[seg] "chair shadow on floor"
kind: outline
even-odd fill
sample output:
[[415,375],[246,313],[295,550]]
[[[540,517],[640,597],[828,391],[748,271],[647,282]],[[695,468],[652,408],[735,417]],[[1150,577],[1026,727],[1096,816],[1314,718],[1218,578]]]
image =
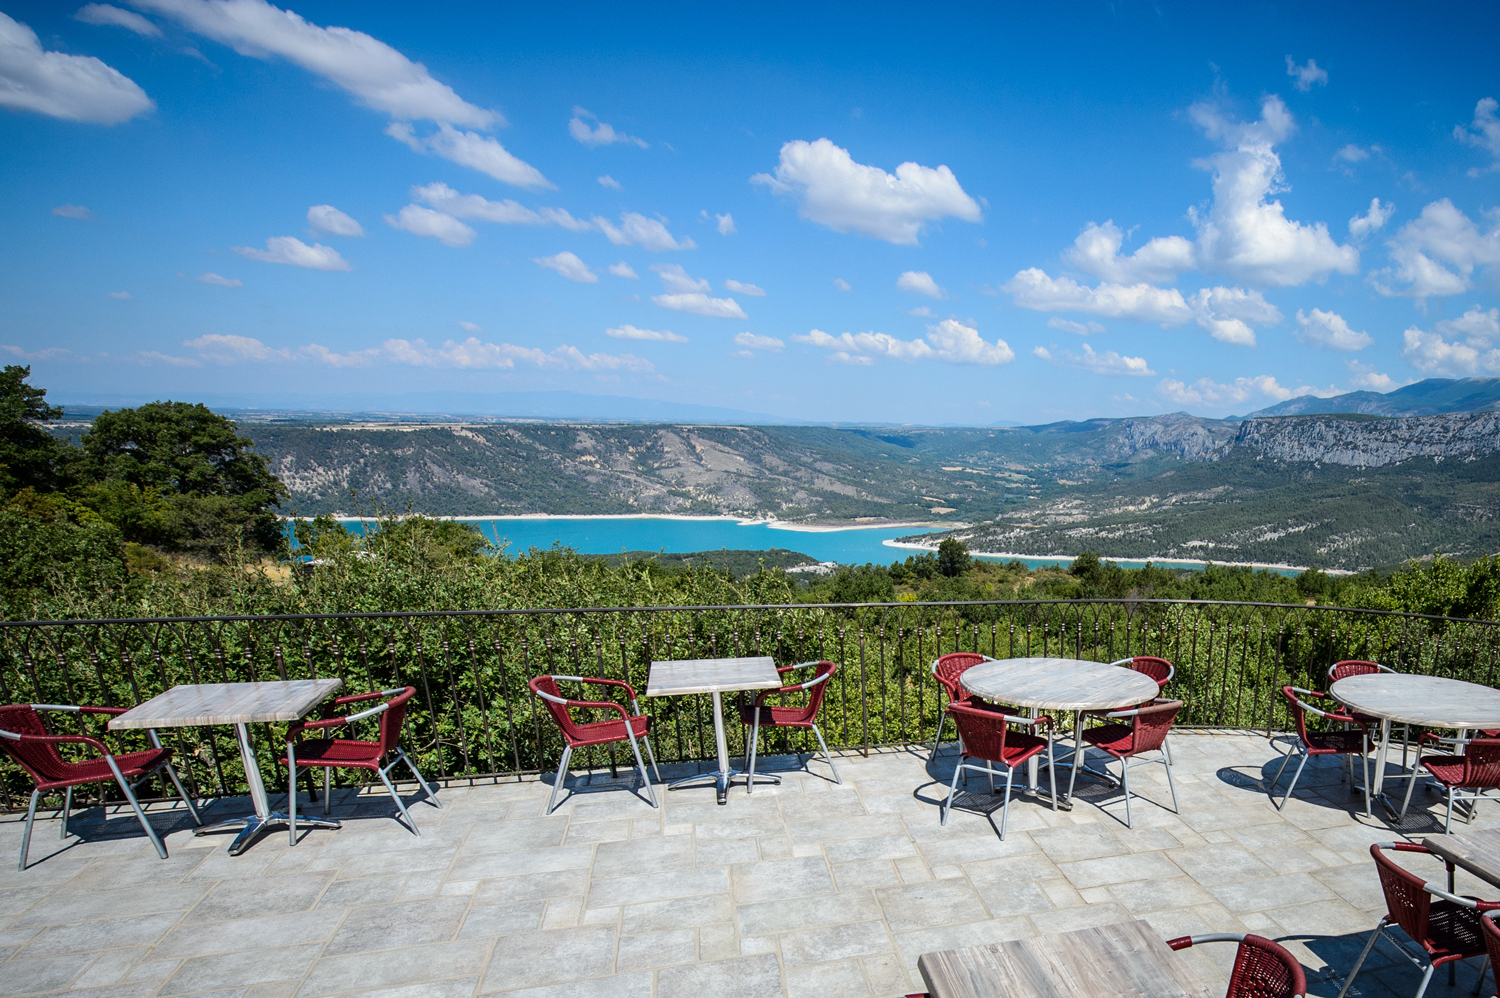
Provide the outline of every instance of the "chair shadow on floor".
[[[1277,941],[1296,950],[1299,943],[1308,953],[1296,953],[1305,968],[1309,994],[1325,998],[1336,998],[1375,926],[1374,915],[1367,930],[1336,935],[1288,935],[1275,937]],[[1424,972],[1401,955],[1391,941],[1387,939],[1377,943],[1368,956],[1346,998],[1410,998],[1415,995]],[[1486,989],[1479,992],[1485,998],[1495,994],[1494,980],[1480,956],[1437,968],[1427,989],[1425,998],[1471,998],[1483,967]],[[1308,952],[1322,968],[1315,970],[1310,964]],[[1449,984],[1449,965],[1454,968],[1454,984]]]
[[[76,807],[68,817],[66,838],[58,838],[62,826],[55,809],[50,816],[44,812],[38,813],[28,858],[28,867],[62,856],[83,845],[137,840],[149,849],[149,841],[130,806],[124,801]],[[164,839],[174,833],[195,828],[193,821],[179,801],[175,807],[147,806],[147,817],[158,836]]]

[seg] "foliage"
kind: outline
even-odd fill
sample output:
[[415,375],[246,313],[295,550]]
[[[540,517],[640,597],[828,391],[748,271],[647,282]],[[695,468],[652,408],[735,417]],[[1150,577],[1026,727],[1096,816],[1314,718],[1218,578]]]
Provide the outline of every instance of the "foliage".
[[938,545],[937,560],[938,571],[944,576],[952,578],[962,575],[967,569],[971,559],[967,546],[962,541],[952,538],[946,538]]
[[65,484],[67,474],[66,461],[68,450],[40,424],[61,418],[63,409],[45,403],[45,390],[25,383],[30,374],[29,366],[6,365],[0,372],[0,494],[8,495],[24,489],[50,493]]

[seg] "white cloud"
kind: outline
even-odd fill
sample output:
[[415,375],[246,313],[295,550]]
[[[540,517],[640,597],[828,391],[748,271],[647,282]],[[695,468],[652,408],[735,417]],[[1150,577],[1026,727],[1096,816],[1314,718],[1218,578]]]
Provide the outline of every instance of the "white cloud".
[[849,152],[823,137],[813,142],[794,140],[783,145],[774,176],[763,173],[752,176],[751,183],[767,185],[775,194],[792,196],[799,201],[801,216],[839,232],[851,231],[897,244],[916,244],[925,224],[952,216],[971,223],[983,220],[979,206],[963,189],[948,166],[929,168],[910,161],[897,166],[894,176],[878,167],[855,163]]
[[618,191],[623,190],[622,185],[610,175],[603,175],[596,178],[598,183],[604,187]]
[[433,79],[423,64],[411,61],[395,49],[365,33],[342,27],[321,27],[310,23],[294,12],[257,0],[131,0],[133,6],[169,16],[193,32],[231,47],[241,55],[266,60],[276,55],[339,86],[363,105],[384,112],[399,120],[424,120],[483,128],[505,123],[502,116],[463,101],[450,87]]
[[389,339],[382,345],[382,355],[392,362],[414,366],[448,369],[514,369],[519,362],[545,369],[648,373],[656,370],[651,362],[628,354],[617,355],[596,353],[586,355],[576,347],[564,345],[549,352],[505,343],[484,342],[474,336],[460,342],[448,340],[440,347],[429,347],[424,340]]
[[42,50],[36,32],[0,12],[0,105],[15,111],[28,111],[66,120],[113,125],[153,110],[155,105],[140,86],[97,58]]
[[119,300],[134,300],[132,295],[128,292],[122,291],[118,291],[114,292],[109,292],[108,297]]
[[1493,98],[1486,97],[1479,100],[1476,105],[1473,122],[1469,127],[1455,126],[1454,135],[1460,141],[1488,152],[1494,160],[1489,166],[1471,168],[1468,172],[1469,177],[1477,177],[1485,173],[1500,170],[1500,117],[1496,117],[1500,104]]
[[852,287],[848,282],[841,278],[834,278],[832,282],[835,288],[840,291],[852,291]]
[[[1485,212],[1490,226],[1486,232],[1445,198],[1425,206],[1420,216],[1402,226],[1388,243],[1394,266],[1371,274],[1372,282],[1377,291],[1388,296],[1407,296],[1419,299],[1463,293],[1471,287],[1471,277],[1475,267],[1500,263],[1500,207]],[[1389,287],[1380,278],[1402,283],[1405,287]]]
[[336,235],[351,237],[363,237],[365,233],[361,225],[353,218],[331,205],[322,204],[309,207],[307,214],[308,223],[316,230]]
[[92,211],[84,206],[65,204],[52,208],[52,214],[58,216],[77,220],[92,221],[95,217]]
[[1393,390],[1401,384],[1386,374],[1380,373],[1372,365],[1365,365],[1353,359],[1346,361],[1346,367],[1353,376],[1350,380],[1351,387],[1385,393]]
[[609,328],[605,330],[606,335],[615,338],[648,341],[679,343],[685,343],[689,342],[688,338],[666,330],[658,330],[641,329],[629,324],[623,324],[618,327]]
[[650,269],[658,274],[662,281],[665,289],[670,292],[679,293],[707,292],[712,289],[710,283],[705,279],[692,278],[680,264],[653,264]]
[[941,299],[945,297],[944,291],[927,272],[906,271],[901,274],[896,281],[895,285],[897,289],[924,295],[936,299]]
[[192,358],[174,356],[155,351],[140,351],[135,355],[143,362],[157,361],[174,366],[189,367],[202,367],[202,361]]
[[1289,54],[1286,58],[1287,74],[1296,79],[1295,86],[1299,91],[1309,92],[1314,84],[1326,85],[1328,81],[1328,73],[1317,65],[1314,59],[1309,58],[1305,65],[1298,65]]
[[934,313],[932,312],[930,307],[923,305],[907,310],[907,314],[919,317],[932,317]]
[[1097,374],[1135,376],[1154,376],[1156,372],[1151,370],[1143,357],[1124,356],[1114,351],[1097,352],[1085,342],[1082,354],[1054,347],[1052,351],[1039,346],[1032,351],[1035,356],[1059,366],[1083,369]]
[[430,237],[435,238],[449,246],[456,247],[467,246],[475,237],[476,231],[449,214],[410,203],[395,216],[387,214],[383,216],[389,226],[425,238]]
[[437,131],[425,136],[417,136],[410,122],[397,121],[387,126],[384,133],[420,153],[433,154],[486,174],[502,182],[527,189],[556,188],[540,171],[511,154],[495,138],[472,132],[460,131],[445,122],[440,123]]
[[1194,244],[1182,236],[1156,237],[1127,257],[1119,255],[1124,233],[1110,220],[1101,226],[1091,222],[1062,255],[1065,260],[1080,269],[1105,281],[1122,284],[1167,282],[1175,278],[1178,273],[1195,268]]
[[1063,311],[1082,312],[1106,317],[1171,325],[1183,323],[1193,318],[1193,312],[1179,290],[1159,288],[1143,283],[1128,286],[1102,282],[1096,289],[1080,285],[1071,278],[1064,276],[1054,279],[1037,267],[1019,271],[1002,289],[1013,296],[1014,303],[1021,307],[1041,311]]
[[207,360],[222,363],[250,360],[258,361],[291,359],[291,351],[271,349],[258,339],[235,335],[210,334],[183,341],[183,345],[194,350]]
[[592,222],[615,245],[639,245],[648,250],[658,252],[693,249],[697,246],[690,238],[675,240],[663,222],[635,213],[623,213],[618,228],[602,217],[594,216]]
[[553,224],[573,232],[594,231],[597,227],[591,222],[574,217],[564,209],[543,207],[534,211],[511,199],[492,201],[476,194],[461,194],[442,182],[412,187],[409,194],[414,201],[419,201],[456,218],[473,219],[500,224],[545,225]]
[[639,279],[639,276],[627,262],[623,261],[608,266],[608,272],[615,276],[630,279]]
[[[577,141],[588,146],[594,147],[616,143],[634,144],[642,148],[648,148],[648,144],[642,139],[619,132],[607,123],[600,122],[598,118],[584,108],[575,106],[568,127],[569,134]],[[593,128],[588,124],[590,120],[596,123]]]
[[14,345],[0,345],[0,349],[5,351],[21,359],[29,361],[44,361],[59,360],[76,356],[73,351],[63,348],[46,348],[36,351],[28,351],[21,347]]
[[780,352],[784,347],[784,342],[780,338],[758,335],[747,331],[734,335],[733,343],[752,351]]
[[1382,228],[1394,213],[1395,205],[1389,203],[1383,204],[1378,197],[1372,199],[1366,214],[1353,216],[1348,225],[1351,238],[1360,242],[1371,233]]
[[1175,404],[1220,406],[1243,402],[1257,393],[1280,402],[1303,395],[1326,397],[1341,393],[1336,387],[1318,388],[1307,386],[1288,388],[1280,385],[1274,376],[1262,375],[1253,377],[1238,377],[1231,383],[1217,383],[1205,377],[1189,385],[1180,380],[1166,379],[1158,383],[1157,392]]
[[1096,321],[1089,321],[1085,323],[1079,323],[1057,317],[1051,317],[1047,323],[1047,327],[1084,336],[1106,332],[1106,327]]
[[461,320],[458,324],[459,327],[467,332],[474,333],[481,333],[484,331],[482,327],[475,323]]
[[836,337],[817,329],[812,329],[806,336],[794,335],[791,340],[830,350],[830,361],[867,367],[878,357],[909,362],[927,359],[935,359],[957,364],[1000,365],[1014,360],[1014,353],[1003,339],[990,344],[981,337],[976,329],[950,319],[928,328],[927,337],[906,341],[883,333],[871,332],[853,333],[845,332]]
[[543,267],[554,271],[568,280],[583,283],[598,283],[598,274],[593,273],[581,259],[571,252],[564,251],[549,257],[532,258],[534,262]]
[[1233,121],[1208,104],[1196,104],[1189,114],[1209,138],[1222,142],[1227,150],[1201,163],[1213,172],[1214,203],[1206,213],[1191,208],[1188,214],[1198,231],[1196,254],[1199,270],[1222,270],[1256,285],[1289,286],[1325,279],[1332,272],[1351,274],[1358,271],[1359,253],[1356,247],[1334,243],[1324,222],[1307,224],[1287,219],[1281,201],[1267,198],[1287,189],[1275,145],[1285,140],[1295,128],[1294,120],[1279,97],[1272,95],[1263,100],[1261,119],[1247,123]]
[[734,221],[730,213],[716,214],[717,226],[717,231],[722,235],[727,236],[733,234],[737,231]]
[[662,307],[711,317],[749,319],[746,314],[733,298],[713,298],[701,292],[666,294],[652,296],[652,301]]
[[214,272],[207,272],[192,279],[199,282],[211,285],[234,288],[243,287],[243,282],[238,279],[226,278]]
[[1352,163],[1357,162],[1361,162],[1368,159],[1370,154],[1369,151],[1351,143],[1344,146],[1335,154],[1338,158]]
[[1345,319],[1337,313],[1313,308],[1309,315],[1298,309],[1296,319],[1301,328],[1296,334],[1301,341],[1310,345],[1327,349],[1351,352],[1361,350],[1373,344],[1374,340],[1365,332],[1352,330]]
[[351,270],[355,269],[331,246],[325,246],[321,243],[314,243],[310,246],[295,236],[274,236],[266,240],[266,248],[262,250],[249,246],[230,246],[238,255],[268,263],[284,263],[296,267],[305,267],[311,270]]
[[1256,346],[1256,337],[1251,325],[1268,326],[1278,324],[1284,318],[1277,308],[1266,301],[1259,291],[1237,288],[1215,287],[1201,289],[1190,299],[1198,325],[1220,341],[1242,346]]
[[89,3],[81,8],[74,14],[74,18],[82,22],[101,26],[106,25],[122,27],[144,37],[160,37],[162,33],[157,26],[140,15],[111,5],[98,3]]
[[755,297],[762,297],[766,296],[766,291],[758,286],[753,284],[741,282],[733,279],[729,279],[724,282],[724,287],[728,290],[742,294]]
[[1404,331],[1402,356],[1416,369],[1430,375],[1462,377],[1483,373],[1500,375],[1500,309],[1491,308],[1487,313],[1475,305],[1458,318],[1438,322],[1431,332],[1413,326]]

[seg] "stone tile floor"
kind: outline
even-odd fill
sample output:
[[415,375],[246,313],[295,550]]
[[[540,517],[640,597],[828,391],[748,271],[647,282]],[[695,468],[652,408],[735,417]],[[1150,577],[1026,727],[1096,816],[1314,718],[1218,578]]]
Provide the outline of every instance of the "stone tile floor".
[[[215,998],[280,998],[359,993],[394,998],[452,998],[501,992],[548,998],[897,996],[922,987],[915,960],[923,952],[1143,917],[1164,937],[1206,931],[1253,931],[1282,940],[1303,960],[1313,993],[1333,996],[1384,906],[1367,844],[1440,830],[1441,804],[1422,790],[1404,827],[1364,817],[1336,765],[1311,764],[1286,812],[1275,811],[1261,785],[1290,743],[1247,734],[1183,732],[1171,736],[1181,814],[1137,800],[1134,829],[1126,829],[1118,794],[1082,777],[1073,810],[1058,812],[1024,793],[1013,804],[1005,841],[999,840],[978,777],[944,828],[938,814],[954,764],[952,744],[932,763],[923,747],[840,757],[843,785],[832,784],[821,760],[798,772],[793,757],[765,760],[787,772],[780,788],[733,789],[728,806],[716,806],[711,789],[671,791],[658,811],[606,772],[576,789],[552,816],[543,816],[549,781],[446,787],[441,811],[408,796],[420,839],[392,819],[394,808],[385,793],[334,791],[334,815],[347,819],[342,830],[307,832],[295,849],[274,832],[238,858],[225,854],[228,834],[194,838],[182,807],[152,806],[152,821],[166,836],[170,859],[159,861],[128,811],[76,811],[65,842],[54,814],[37,822],[28,871],[14,871],[21,821],[0,819],[0,995],[66,994],[104,998],[211,995]],[[1414,994],[1419,974],[1381,943],[1350,994],[1383,998]],[[1223,943],[1180,952],[1206,980],[1222,983],[1234,946]],[[1465,965],[1452,988],[1441,970],[1428,994],[1443,998],[1468,994],[1479,968]],[[1150,765],[1131,775],[1154,799],[1169,804],[1162,768]],[[1459,891],[1494,898],[1500,890],[1460,875]],[[215,802],[211,817],[244,812],[246,799]],[[1419,855],[1409,862],[1440,881],[1442,865]],[[1475,826],[1500,824],[1487,804]],[[664,766],[667,779],[691,770]]]

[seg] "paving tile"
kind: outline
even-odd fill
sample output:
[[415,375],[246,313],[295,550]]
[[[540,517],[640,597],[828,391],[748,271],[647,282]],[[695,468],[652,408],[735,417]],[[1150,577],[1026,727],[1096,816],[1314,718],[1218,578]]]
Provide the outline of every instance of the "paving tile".
[[[479,980],[475,977],[422,983],[390,988],[354,992],[347,998],[470,998]],[[257,993],[247,994],[245,998],[271,998]]]
[[453,879],[479,879],[587,868],[593,860],[594,845],[578,845],[513,851],[473,856],[461,856],[454,861],[447,875]]
[[1028,915],[1038,934],[1044,935],[1100,925],[1116,923],[1130,920],[1130,914],[1119,905],[1112,903],[1088,904],[1061,909],[1034,912]]
[[324,951],[325,957],[376,950],[385,950],[447,941],[454,937],[469,907],[468,898],[459,897],[403,902],[362,907],[351,910]]
[[1131,851],[1114,832],[1099,825],[1074,825],[1076,826],[1040,829],[1030,833],[1030,840],[1054,863],[1072,862],[1126,854]]
[[201,900],[209,889],[207,884],[178,884],[164,887],[131,889],[118,891],[101,891],[91,894],[51,895],[38,902],[16,919],[12,926],[46,925],[174,911],[185,911]]
[[337,911],[314,911],[212,922],[186,921],[172,930],[152,952],[153,959],[183,959],[203,955],[288,946],[300,943],[324,942],[332,935],[344,915]]
[[887,860],[868,861],[838,864],[831,868],[837,888],[841,892],[886,885],[900,882],[900,878],[893,863]]
[[588,907],[597,907],[727,892],[730,884],[729,867],[711,867],[670,873],[611,878],[592,882],[588,890]]
[[1175,875],[1149,881],[1142,881],[1112,885],[1109,889],[1115,900],[1131,913],[1136,915],[1168,909],[1179,909],[1215,901],[1206,889],[1188,876]]
[[978,888],[979,897],[992,914],[998,917],[1048,910],[1053,907],[1052,900],[1037,882],[1012,882],[990,887]]
[[502,935],[535,930],[539,928],[546,903],[540,900],[475,908],[471,909],[465,917],[459,932],[459,938],[467,938]]
[[582,894],[589,889],[589,877],[586,868],[552,873],[532,874],[502,877],[481,880],[471,902],[475,907]]
[[400,875],[337,881],[329,885],[317,902],[317,908],[338,908],[395,901],[408,878],[406,874]]
[[352,981],[369,990],[421,983],[437,977],[474,978],[480,973],[493,945],[491,941],[475,939],[367,953],[350,954],[321,958],[308,974],[297,994],[302,998],[348,990]]
[[1172,851],[1168,855],[1182,871],[1204,886],[1209,886],[1272,876],[1275,872],[1242,847],[1225,843]]
[[1283,907],[1291,903],[1318,901],[1333,898],[1333,893],[1321,883],[1306,874],[1289,874],[1280,876],[1207,887],[1209,891],[1219,903],[1232,912],[1241,913]]
[[162,995],[185,995],[303,977],[317,958],[321,943],[269,949],[260,949],[228,954],[195,957],[184,961],[162,987]]
[[333,873],[319,872],[266,876],[254,880],[222,882],[213,886],[190,913],[190,919],[206,921],[309,910],[333,880]]
[[154,944],[179,921],[180,913],[170,913],[68,924],[47,928],[21,948],[17,958],[24,959],[54,956],[69,953],[96,951],[106,947],[111,949]]
[[811,930],[844,923],[872,920],[882,918],[882,909],[869,890],[741,905],[737,908],[736,916],[742,935],[755,936],[801,930]]
[[946,924],[968,922],[986,917],[987,912],[975,891],[965,880],[934,880],[923,883],[876,888],[875,895],[885,914],[886,920],[892,930],[897,932]]
[[606,975],[614,971],[616,940],[615,926],[585,926],[565,929],[543,930],[510,936],[497,946],[483,980],[482,991],[509,990]]
[[902,833],[869,838],[857,838],[828,842],[824,847],[824,852],[830,863],[841,864],[873,860],[889,860],[915,855],[916,847],[902,829]]
[[163,860],[154,854],[104,859],[96,859],[60,888],[59,894],[76,894],[137,887],[172,885],[181,882],[206,858],[206,850],[179,850]]
[[663,837],[604,842],[596,845],[591,871],[595,879],[625,876],[654,874],[692,869],[694,864],[693,843],[690,836],[667,836]]
[[1037,934],[1030,920],[1022,915],[1004,918],[987,918],[981,921],[928,928],[896,933],[895,939],[900,955],[914,973],[920,954],[933,951],[982,945],[1030,937]]
[[476,823],[464,838],[458,852],[459,856],[469,856],[562,846],[565,835],[571,837],[568,819],[562,816],[555,816]]
[[697,958],[697,947],[694,929],[679,929],[631,936],[623,936],[619,939],[616,960],[616,970],[622,973],[638,970],[663,967],[692,962]]
[[775,955],[766,954],[740,957],[707,963],[700,963],[664,969],[657,973],[657,998],[704,998],[707,994],[719,998],[761,998],[782,993],[782,982],[780,969]]
[[669,901],[649,901],[639,904],[628,904],[620,909],[620,931],[632,935],[643,932],[659,932],[665,929],[688,929],[701,925],[710,925],[730,921],[734,916],[734,906],[730,904],[727,889],[722,893],[683,898]]
[[1162,853],[1130,853],[1125,855],[1078,861],[1058,863],[1058,868],[1075,888],[1084,889],[1134,881],[1174,878],[1180,875],[1180,869]]
[[821,928],[814,931],[805,931],[782,934],[779,941],[784,966],[790,967],[872,955],[891,951],[892,945],[889,933],[883,921],[876,920]]
[[845,960],[837,962],[813,966],[789,966],[784,973],[787,998],[864,998],[869,994],[859,962],[855,960]]
[[790,898],[833,892],[834,887],[828,864],[820,856],[766,861],[730,866],[734,896],[737,902],[743,903]]
[[0,994],[9,995],[59,990],[65,988],[94,961],[96,954],[72,954],[47,957],[31,960],[12,960],[5,963],[5,973],[0,975]]
[[652,972],[632,973],[505,992],[511,998],[651,998],[653,978]]

